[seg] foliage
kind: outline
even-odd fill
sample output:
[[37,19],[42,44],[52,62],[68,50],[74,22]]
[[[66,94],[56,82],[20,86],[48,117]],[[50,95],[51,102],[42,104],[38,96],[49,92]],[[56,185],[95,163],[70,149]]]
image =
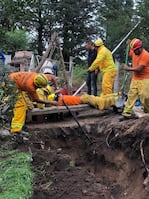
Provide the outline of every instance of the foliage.
[[149,38],[148,31],[149,33],[149,10],[147,9],[149,6],[149,1],[147,0],[140,0],[142,1],[137,1],[137,7],[136,5],[137,10],[136,8],[137,12],[136,15],[139,16],[140,16],[141,22],[140,27],[138,31],[137,37],[143,40],[143,44],[145,48],[149,50],[148,44]]
[[[21,28],[26,29],[29,33],[33,35],[34,43],[32,43],[32,47],[38,49],[38,54],[41,55],[43,51],[46,44],[45,42],[49,41],[49,39],[53,31],[57,31],[61,39],[65,62],[66,60],[67,62],[70,55],[75,56],[79,55],[82,50],[82,43],[84,43],[87,38],[92,36],[96,34],[97,30],[100,29],[96,21],[96,15],[95,13],[98,0],[84,0],[79,2],[73,0],[67,1],[69,0],[57,1],[58,0],[28,1],[24,0],[18,1],[13,0],[8,3],[8,0],[3,0],[5,1],[0,1],[0,9],[4,15],[0,17],[1,24],[3,29],[8,30],[12,27],[12,29]],[[13,17],[10,11],[11,8],[13,11]]]
[[19,23],[17,23],[17,21],[19,18],[19,13],[20,9],[19,9],[17,1],[13,0],[9,1],[10,0],[0,0],[0,10],[1,14],[0,19],[1,28],[7,32],[7,31],[11,31],[11,30],[16,28],[17,26],[18,28]]
[[0,127],[5,126],[3,125],[9,124],[13,115],[13,108],[15,103],[17,99],[17,89],[15,84],[11,81],[10,80],[8,76],[10,72],[12,69],[7,65],[5,65],[1,64],[0,67]]
[[81,52],[84,47],[82,47],[82,45],[89,37],[93,37],[99,30],[100,25],[99,27],[96,23],[96,15],[95,13],[97,4],[95,0],[94,1],[86,0],[79,1],[69,0],[57,1],[55,0],[52,8],[54,12],[55,16],[55,21],[56,21],[58,25],[57,29],[61,38],[63,39],[62,41],[63,54],[65,62],[69,61],[69,56],[73,56],[73,57],[81,55]]
[[1,191],[0,196],[1,199],[9,199],[7,198],[16,199],[28,199],[31,197],[32,193],[32,188],[31,184],[34,176],[30,168],[30,164],[31,158],[30,154],[24,153],[20,153],[17,151],[1,151],[0,154],[0,171],[1,175],[0,182],[0,187]]
[[75,87],[79,87],[86,79],[87,73],[87,66],[85,69],[85,67],[81,65],[78,65],[74,67],[73,72],[73,84]]
[[32,34],[34,39],[32,44],[33,46],[32,47],[37,49],[39,55],[42,55],[42,53],[45,47],[46,43],[49,39],[55,25],[54,16],[54,14],[51,9],[51,5],[52,1],[50,0],[45,0],[39,1],[41,0],[33,1],[29,1],[24,0],[20,1],[22,2],[21,6],[22,8],[20,12],[20,22],[23,28],[24,26],[28,32],[29,31],[30,34]]
[[25,50],[29,47],[29,40],[30,40],[25,31],[23,30],[15,30],[13,31],[7,31],[3,36],[1,40],[0,49],[2,49],[3,52],[8,53],[8,52],[14,54],[15,51],[22,50],[22,49]]
[[[14,50],[24,48],[24,40],[20,42],[19,37],[13,38],[10,35],[5,33],[16,30],[26,30],[32,37],[32,50],[37,50],[38,54],[41,55],[53,32],[57,31],[59,35],[65,61],[68,62],[69,56],[73,56],[77,60],[83,56],[85,52],[84,44],[87,39],[90,38],[94,40],[99,37],[103,38],[107,47],[112,51],[134,26],[141,17],[142,21],[138,28],[131,34],[130,39],[134,37],[138,37],[142,39],[145,47],[148,47],[148,11],[147,9],[149,4],[147,0],[137,0],[135,5],[133,0],[84,0],[80,1],[72,0],[42,0],[30,1],[22,0],[18,1],[14,0],[11,1],[7,0],[0,0],[0,9],[1,13],[0,20],[0,30],[1,42],[0,46],[1,50],[6,49]],[[116,51],[124,60],[124,53],[125,43]],[[9,42],[13,40],[13,43]],[[17,41],[17,44],[14,42]]]
[[[132,22],[134,12],[133,7],[134,5],[133,0],[115,0],[109,1],[105,0],[101,0],[100,2],[100,6],[98,12],[99,19],[97,20],[101,21],[101,23],[105,31],[103,37],[103,38],[105,41],[105,43],[110,50],[113,50],[116,46],[132,28],[134,26],[133,20]],[[122,59],[125,45],[124,43],[122,50],[120,50],[116,53],[121,54]]]

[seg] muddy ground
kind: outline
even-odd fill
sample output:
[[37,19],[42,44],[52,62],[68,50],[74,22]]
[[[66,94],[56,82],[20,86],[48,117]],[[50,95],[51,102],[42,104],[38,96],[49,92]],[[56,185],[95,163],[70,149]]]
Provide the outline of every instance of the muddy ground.
[[[35,177],[33,185],[34,191],[32,199],[149,199],[148,169],[149,163],[149,117],[145,117],[140,119],[132,119],[122,122],[118,122],[119,114],[115,114],[112,110],[98,111],[94,109],[84,114],[79,114],[77,118],[81,127],[81,129],[73,118],[67,115],[62,119],[57,122],[52,118],[44,123],[39,123],[27,124],[26,127],[30,134],[29,139],[18,143],[13,143],[13,148],[17,148],[21,151],[30,151],[33,157],[32,164],[32,168],[35,173]],[[0,141],[1,146],[5,146],[8,141],[4,139]]]

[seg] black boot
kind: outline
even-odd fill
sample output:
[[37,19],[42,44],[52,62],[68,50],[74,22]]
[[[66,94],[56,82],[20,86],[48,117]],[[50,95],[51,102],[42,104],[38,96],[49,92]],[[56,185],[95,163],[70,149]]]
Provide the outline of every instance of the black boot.
[[130,119],[130,117],[128,117],[121,115],[123,116],[119,117],[119,120],[120,122],[123,121]]

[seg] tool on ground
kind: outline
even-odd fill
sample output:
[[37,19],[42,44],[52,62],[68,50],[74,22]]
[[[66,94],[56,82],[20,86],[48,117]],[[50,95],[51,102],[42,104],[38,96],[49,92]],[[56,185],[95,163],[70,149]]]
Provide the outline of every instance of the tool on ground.
[[[125,92],[125,85],[127,80],[128,74],[125,69],[124,72],[122,84],[120,91],[120,95],[121,94],[119,98],[117,99],[116,104],[115,104],[117,108],[122,108],[123,107],[125,102],[127,98],[127,94]],[[128,61],[129,47],[129,43],[126,48],[126,49],[125,64],[128,65]]]
[[78,125],[86,139],[87,139],[89,143],[86,144],[92,145],[94,143],[87,133],[86,131],[85,133],[85,131],[81,126],[75,115],[72,113],[70,109],[65,102],[63,98],[62,100],[65,106],[69,112],[72,116],[75,121]]

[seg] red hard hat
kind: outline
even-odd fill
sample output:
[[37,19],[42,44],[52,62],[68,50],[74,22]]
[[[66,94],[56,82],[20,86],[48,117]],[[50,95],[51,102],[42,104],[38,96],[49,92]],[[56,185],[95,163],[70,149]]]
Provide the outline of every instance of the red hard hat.
[[62,89],[61,89],[60,93],[63,95],[68,95],[68,90],[64,88]]
[[130,43],[130,48],[134,50],[138,49],[138,48],[142,47],[142,41],[140,39],[134,38]]

